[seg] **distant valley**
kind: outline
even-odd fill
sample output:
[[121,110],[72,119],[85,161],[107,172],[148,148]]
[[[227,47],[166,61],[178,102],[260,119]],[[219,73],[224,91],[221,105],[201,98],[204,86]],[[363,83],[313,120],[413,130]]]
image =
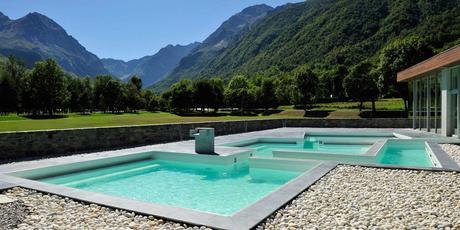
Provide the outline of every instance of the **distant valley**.
[[232,75],[241,74],[250,77],[255,75],[276,76],[289,72],[301,65],[312,65],[317,72],[324,72],[340,65],[350,67],[364,60],[374,60],[384,46],[396,40],[415,35],[424,38],[438,51],[460,43],[460,4],[459,0],[409,1],[381,0],[312,0],[301,3],[288,4],[274,8],[263,4],[249,7],[229,18],[203,41],[191,43],[187,45],[168,45],[154,54],[129,61],[125,61],[108,58],[101,59],[89,51],[59,25],[49,18],[38,13],[31,13],[14,21],[0,13],[0,56],[14,55],[24,60],[29,68],[37,61],[47,58],[53,58],[68,72],[78,76],[95,76],[101,74],[110,74],[124,81],[137,74],[143,81],[143,86],[158,92],[162,92],[181,79],[204,79],[218,76],[227,81]]
[[190,53],[194,49],[201,43],[195,42],[184,46],[180,45],[169,45],[161,49],[155,54],[126,62],[121,60],[111,59],[101,59],[104,66],[111,74],[123,80],[125,80],[134,75],[140,76],[145,86],[149,86],[167,76],[178,64],[182,58]]

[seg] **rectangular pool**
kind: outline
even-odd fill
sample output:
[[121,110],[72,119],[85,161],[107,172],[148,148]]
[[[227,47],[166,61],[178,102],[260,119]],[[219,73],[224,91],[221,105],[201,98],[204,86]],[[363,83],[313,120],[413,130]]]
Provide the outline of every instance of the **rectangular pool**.
[[438,163],[436,157],[429,152],[428,147],[425,142],[419,141],[388,141],[381,150],[375,158],[374,163],[378,164],[389,165],[398,165],[412,167],[437,167],[439,163]]
[[315,136],[306,136],[304,140],[299,140],[284,138],[267,138],[255,139],[251,141],[243,141],[236,145],[239,147],[255,149],[253,155],[263,157],[288,158],[305,159],[321,161],[331,161],[352,164],[366,164],[424,168],[441,167],[438,160],[425,141],[410,139],[401,139],[382,137],[351,136],[347,137],[342,135],[319,135]]
[[354,144],[324,143],[314,140],[303,140],[305,141],[292,142],[288,143],[276,142],[261,142],[240,146],[242,147],[255,149],[256,151],[255,156],[266,157],[273,157],[273,150],[277,150],[281,149],[286,150],[297,150],[312,151],[332,153],[360,154],[364,154],[370,148],[372,144]]
[[[151,202],[184,208],[226,216],[230,216],[255,202],[281,187],[304,172],[297,170],[281,170],[266,168],[252,167],[248,161],[230,165],[205,164],[152,159],[111,166],[39,179],[39,181],[100,193],[142,201]],[[311,164],[304,168],[306,171],[317,166],[317,164]]]

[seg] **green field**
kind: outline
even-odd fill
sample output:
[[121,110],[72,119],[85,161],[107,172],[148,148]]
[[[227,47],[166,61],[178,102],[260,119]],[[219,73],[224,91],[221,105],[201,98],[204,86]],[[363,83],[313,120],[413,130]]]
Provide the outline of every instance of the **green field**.
[[[57,129],[72,128],[95,127],[122,126],[152,124],[191,122],[254,119],[285,118],[300,118],[304,117],[304,111],[293,109],[293,106],[282,106],[277,110],[271,112],[268,116],[260,112],[244,116],[232,115],[229,113],[222,112],[215,115],[205,115],[197,114],[181,116],[175,114],[163,112],[144,112],[136,113],[114,114],[95,113],[90,115],[70,114],[63,115],[59,118],[49,119],[34,119],[23,116],[14,115],[0,116],[0,132],[7,131],[15,131],[36,130]],[[328,118],[359,118],[359,113],[356,102],[342,102],[338,103],[316,104],[320,106],[312,110],[329,110],[331,112]],[[403,110],[403,105],[402,100],[398,99],[387,99],[376,102],[376,106],[378,110]],[[370,109],[370,103],[366,103],[366,109]]]

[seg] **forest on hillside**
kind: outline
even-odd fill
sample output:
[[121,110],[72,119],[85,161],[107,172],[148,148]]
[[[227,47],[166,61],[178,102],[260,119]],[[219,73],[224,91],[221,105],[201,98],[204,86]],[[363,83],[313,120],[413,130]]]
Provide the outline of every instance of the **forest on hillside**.
[[327,73],[341,66],[349,68],[362,62],[370,62],[374,65],[378,65],[380,55],[385,47],[392,43],[414,36],[420,37],[430,45],[436,53],[460,43],[460,0],[406,0],[402,1],[390,0],[312,0],[301,3],[293,4],[273,11],[229,44],[229,46],[205,65],[201,64],[204,68],[189,74],[180,70],[174,70],[180,75],[171,75],[153,86],[154,91],[162,92],[180,79],[193,79],[210,78],[218,76],[222,78],[227,82],[235,75],[240,74],[250,77],[256,75],[263,75],[277,78],[292,71],[300,65],[310,65],[321,77],[327,77]]

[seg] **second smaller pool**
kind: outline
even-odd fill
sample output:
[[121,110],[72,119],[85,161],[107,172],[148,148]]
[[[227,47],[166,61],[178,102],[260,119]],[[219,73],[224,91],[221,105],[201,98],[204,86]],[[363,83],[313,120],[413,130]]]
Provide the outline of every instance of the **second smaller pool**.
[[376,157],[374,163],[388,165],[397,165],[413,167],[432,167],[437,165],[436,160],[431,157],[429,152],[427,151],[427,147],[425,143],[420,141],[388,141],[387,143],[379,153]]
[[436,156],[426,142],[422,140],[384,139],[380,138],[375,140],[363,139],[355,137],[353,140],[335,136],[320,136],[322,137],[308,138],[304,140],[291,140],[285,139],[267,138],[243,145],[237,145],[241,147],[256,149],[254,155],[260,157],[293,158],[326,161],[332,161],[350,164],[358,164],[390,166],[396,166],[422,168],[441,167],[441,166]]
[[272,150],[294,150],[313,151],[329,153],[359,154],[364,154],[371,146],[371,144],[343,144],[327,143],[323,143],[316,141],[305,140],[302,142],[283,142],[279,143],[275,142],[259,142],[247,145],[240,147],[251,148],[256,149],[256,156],[265,157],[273,157]]

